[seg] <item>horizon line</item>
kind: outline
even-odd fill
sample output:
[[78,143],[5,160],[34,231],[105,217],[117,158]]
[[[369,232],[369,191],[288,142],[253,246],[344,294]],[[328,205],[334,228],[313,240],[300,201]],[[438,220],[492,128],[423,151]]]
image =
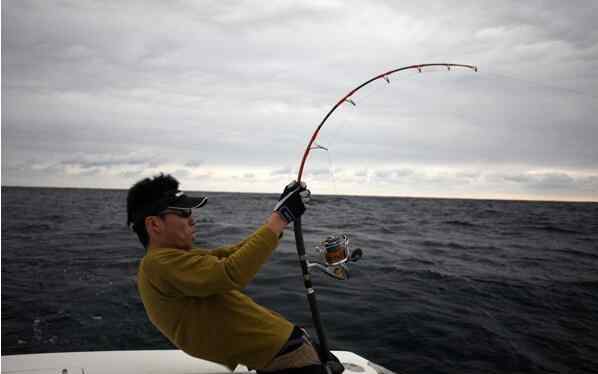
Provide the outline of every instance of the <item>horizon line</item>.
[[[560,203],[582,203],[597,204],[598,200],[566,200],[523,198],[479,197],[461,197],[439,196],[417,196],[395,195],[378,195],[358,194],[354,195],[338,193],[334,194],[321,194],[312,194],[316,196],[337,196],[360,197],[387,198],[416,199],[460,200],[491,201],[533,202]],[[72,189],[95,190],[127,191],[127,188],[105,187],[84,187],[62,186],[14,185],[8,185],[2,184],[0,188],[35,188],[58,189]],[[279,195],[279,192],[258,192],[236,191],[208,190],[186,190],[190,192],[228,193],[249,194],[266,194]]]

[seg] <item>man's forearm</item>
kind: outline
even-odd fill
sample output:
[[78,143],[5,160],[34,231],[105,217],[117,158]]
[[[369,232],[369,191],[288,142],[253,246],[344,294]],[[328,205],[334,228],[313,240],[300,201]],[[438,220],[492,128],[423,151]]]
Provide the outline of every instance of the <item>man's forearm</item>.
[[[280,235],[284,230],[288,224],[286,222],[277,212],[273,212],[270,217],[266,220],[266,224],[270,230],[280,237]],[[224,246],[216,248],[210,251],[210,254],[216,256],[220,258],[228,257],[239,249],[243,246],[247,239],[246,239],[241,242],[231,246]]]

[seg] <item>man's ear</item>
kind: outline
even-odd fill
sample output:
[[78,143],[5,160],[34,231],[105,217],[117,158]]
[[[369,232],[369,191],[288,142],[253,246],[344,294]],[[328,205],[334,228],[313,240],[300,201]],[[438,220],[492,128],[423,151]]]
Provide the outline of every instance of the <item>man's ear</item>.
[[146,229],[148,233],[158,234],[162,231],[163,223],[161,219],[158,218],[160,217],[154,216],[149,216],[145,218],[145,222]]

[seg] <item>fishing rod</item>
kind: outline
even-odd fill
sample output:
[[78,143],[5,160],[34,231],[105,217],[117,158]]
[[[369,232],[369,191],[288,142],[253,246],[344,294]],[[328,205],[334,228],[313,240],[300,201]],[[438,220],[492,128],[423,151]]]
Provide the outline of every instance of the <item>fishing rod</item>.
[[[304,239],[302,229],[301,216],[294,220],[294,231],[297,250],[312,317],[319,341],[319,354],[321,361],[325,366],[328,373],[341,373],[344,369],[341,365],[328,356],[329,348],[325,332],[320,315],[309,269],[315,268],[336,279],[344,280],[349,278],[348,263],[357,261],[363,254],[362,249],[349,250],[349,234],[332,235],[325,239],[317,249],[322,253],[324,258],[324,262],[309,262],[306,256]],[[350,99],[352,95],[365,86],[377,80],[383,79],[390,84],[389,76],[405,70],[416,69],[421,73],[426,67],[444,67],[449,71],[453,68],[465,68],[477,72],[478,68],[472,65],[449,63],[427,63],[407,66],[391,70],[375,76],[351,90],[336,103],[325,116],[312,135],[303,155],[298,173],[297,182],[301,183],[305,164],[312,149],[327,149],[314,143],[321,129],[331,115],[341,104],[346,103],[356,106],[355,100]]]

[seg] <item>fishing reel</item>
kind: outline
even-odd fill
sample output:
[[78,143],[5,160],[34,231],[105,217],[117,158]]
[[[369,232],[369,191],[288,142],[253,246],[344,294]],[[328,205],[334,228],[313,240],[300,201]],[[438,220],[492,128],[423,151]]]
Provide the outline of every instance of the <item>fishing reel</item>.
[[334,235],[329,236],[314,248],[322,256],[322,262],[315,261],[307,263],[308,268],[315,268],[332,277],[339,280],[345,280],[349,278],[349,270],[348,263],[358,261],[363,255],[363,251],[359,248],[351,250],[349,246],[350,241],[347,234],[343,234],[338,236]]

